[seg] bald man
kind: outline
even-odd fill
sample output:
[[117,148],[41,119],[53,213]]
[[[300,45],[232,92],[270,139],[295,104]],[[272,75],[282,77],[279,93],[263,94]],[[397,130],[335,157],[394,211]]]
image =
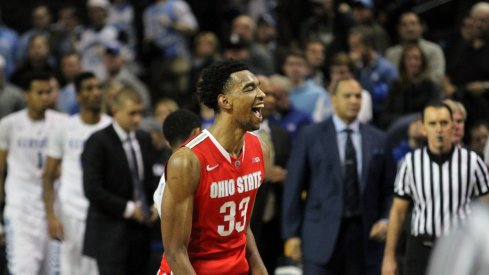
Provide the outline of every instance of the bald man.
[[[392,184],[395,169],[390,169],[384,165],[387,157],[384,153],[385,134],[369,125],[358,122],[358,115],[361,105],[362,87],[355,79],[342,79],[331,92],[334,114],[325,121],[305,127],[300,133],[295,143],[287,168],[287,177],[284,185],[282,237],[287,240],[285,246],[285,254],[296,260],[302,260],[304,264],[303,274],[378,274],[382,258],[383,244],[387,227],[386,219],[391,202]],[[308,194],[304,202],[302,197],[304,190]]]

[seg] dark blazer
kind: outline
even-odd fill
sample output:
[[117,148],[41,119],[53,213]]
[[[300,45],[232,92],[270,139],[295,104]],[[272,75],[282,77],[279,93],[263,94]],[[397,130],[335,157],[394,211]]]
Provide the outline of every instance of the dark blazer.
[[[251,223],[254,235],[259,235],[260,228],[258,224],[261,223],[262,218],[268,193],[273,188],[278,196],[276,198],[276,202],[277,206],[276,210],[276,214],[280,215],[281,210],[280,206],[281,204],[282,186],[278,184],[273,184],[269,182],[265,182],[259,189],[255,201],[253,214],[251,219]],[[269,124],[271,132],[271,137],[274,148],[275,156],[275,165],[285,168],[289,157],[290,151],[290,139],[287,132],[280,127],[275,125]]]
[[[285,239],[292,237],[301,237],[303,258],[308,261],[320,264],[327,264],[333,252],[339,232],[342,219],[343,196],[342,165],[340,160],[335,127],[331,117],[323,122],[305,127],[301,132],[295,144],[287,167],[288,172],[286,181],[284,185],[282,234]],[[382,258],[382,244],[367,240],[372,224],[382,218],[387,218],[392,198],[393,179],[396,171],[388,171],[384,151],[385,136],[382,132],[366,124],[360,124],[362,151],[362,171],[360,184],[363,228],[363,244],[369,265],[372,260],[379,264]],[[301,197],[302,190],[307,190],[307,199],[302,202]],[[375,255],[374,259],[370,259],[371,255]]]
[[[252,228],[256,243],[265,265],[270,274],[272,275],[277,265],[277,261],[283,250],[283,243],[280,235],[276,233],[280,230],[281,218],[281,214],[283,183],[273,183],[265,181],[260,187],[257,194],[250,223]],[[274,165],[285,168],[290,154],[290,140],[288,132],[279,126],[270,124],[269,125],[271,132],[271,140],[273,145],[275,157]],[[263,220],[264,212],[268,197],[272,191],[275,195],[275,206],[274,204],[275,215],[272,220],[266,223]]]
[[[123,217],[127,202],[133,199],[133,188],[131,172],[127,158],[121,141],[112,125],[94,133],[87,141],[82,155],[83,175],[83,182],[85,194],[90,203],[88,212],[84,245],[84,253],[98,260],[109,258],[114,261],[126,261],[130,249],[127,244],[130,236],[140,235],[143,246],[147,246],[149,251],[149,228]],[[154,188],[151,183],[151,166],[149,158],[151,150],[151,139],[148,133],[136,131],[136,137],[140,146],[144,168],[144,181],[148,202],[151,202],[152,194]],[[140,251],[141,255],[147,251]]]

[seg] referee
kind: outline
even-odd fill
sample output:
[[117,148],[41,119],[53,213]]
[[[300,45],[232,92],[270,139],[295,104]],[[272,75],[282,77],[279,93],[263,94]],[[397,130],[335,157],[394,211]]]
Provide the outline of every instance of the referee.
[[435,239],[448,233],[464,221],[470,213],[470,203],[472,198],[479,197],[485,201],[489,201],[489,176],[486,166],[476,153],[459,146],[454,146],[451,141],[453,126],[452,112],[446,104],[436,103],[425,107],[422,116],[423,129],[427,138],[428,145],[406,155],[396,178],[394,190],[395,196],[390,213],[385,251],[382,269],[382,275],[391,275],[398,274],[396,258],[396,247],[411,200],[413,204],[410,233],[407,238],[405,275],[420,275],[425,274],[428,261]]

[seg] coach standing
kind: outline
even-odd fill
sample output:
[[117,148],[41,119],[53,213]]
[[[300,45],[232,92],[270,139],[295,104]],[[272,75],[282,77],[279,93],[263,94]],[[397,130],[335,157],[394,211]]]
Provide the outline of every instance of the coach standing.
[[397,176],[394,189],[395,197],[390,213],[387,238],[382,269],[382,275],[397,274],[396,248],[402,225],[406,217],[411,199],[413,204],[410,233],[407,240],[405,275],[425,274],[428,261],[434,242],[439,237],[445,235],[462,223],[470,213],[470,203],[472,198],[479,197],[485,201],[489,200],[489,175],[483,160],[478,157],[476,153],[462,147],[454,146],[451,139],[453,128],[452,112],[446,104],[429,104],[424,110],[422,116],[423,128],[427,137],[428,145],[411,153],[407,154]]
[[[386,220],[392,198],[392,184],[395,172],[387,163],[388,156],[384,153],[385,135],[380,131],[366,124],[360,123],[357,118],[361,105],[362,87],[355,79],[343,79],[338,82],[336,88],[331,91],[334,110],[333,116],[320,123],[304,127],[297,139],[287,166],[287,177],[284,185],[282,235],[287,240],[285,246],[285,254],[295,260],[302,258],[304,265],[303,273],[310,275],[339,274],[344,275],[379,274],[387,225]],[[307,191],[307,198],[303,201],[301,195],[303,190]]]
[[152,177],[151,169],[152,165],[148,157],[151,151],[151,139],[150,135],[137,129],[142,118],[144,107],[143,101],[135,91],[125,88],[117,93],[112,104],[112,112],[114,116],[114,123],[96,132],[87,139],[81,159],[83,168],[83,182],[85,194],[90,204],[88,211],[84,244],[84,254],[96,259],[100,275],[114,275],[145,274],[150,251],[149,226],[157,217],[156,211],[148,203],[155,188],[151,185]]

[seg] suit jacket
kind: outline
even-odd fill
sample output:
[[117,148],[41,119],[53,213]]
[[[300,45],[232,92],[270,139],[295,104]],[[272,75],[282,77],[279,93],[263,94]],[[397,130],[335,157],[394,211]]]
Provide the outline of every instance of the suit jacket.
[[[265,182],[259,189],[255,201],[251,223],[252,228],[255,239],[258,239],[261,234],[262,220],[267,199],[269,192],[274,191],[276,195],[275,213],[278,217],[281,213],[282,185],[280,184],[274,184],[269,182]],[[290,140],[287,131],[276,125],[269,124],[271,132],[271,139],[273,144],[275,155],[275,165],[285,168],[290,154]]]
[[[327,264],[333,252],[339,232],[342,219],[343,197],[343,170],[338,148],[336,132],[332,117],[323,122],[305,127],[297,139],[287,166],[288,174],[284,185],[282,234],[285,239],[292,237],[301,237],[303,257],[309,261],[321,264]],[[379,264],[382,258],[382,252],[383,244],[376,243],[368,240],[368,235],[373,223],[382,218],[387,218],[392,198],[393,179],[396,170],[388,169],[384,151],[385,136],[382,132],[366,124],[360,124],[362,151],[362,173],[360,177],[360,183],[363,231],[363,246],[365,254],[369,256],[366,260],[370,263],[370,256],[375,255],[374,261]],[[301,190],[307,190],[307,197],[305,201],[301,200]]]
[[[112,124],[107,127],[94,133],[87,141],[82,155],[83,177],[83,182],[85,194],[90,203],[88,212],[84,245],[84,254],[97,259],[111,257],[111,259],[124,260],[128,252],[127,242],[128,236],[140,235],[149,237],[149,234],[140,234],[149,231],[148,227],[139,224],[123,217],[127,202],[133,199],[133,185],[130,167],[121,141]],[[136,138],[140,146],[144,169],[144,184],[147,198],[150,203],[154,188],[151,182],[151,164],[149,158],[151,150],[151,139],[148,133],[136,130]],[[149,238],[143,237],[140,242],[147,242],[149,252]]]

